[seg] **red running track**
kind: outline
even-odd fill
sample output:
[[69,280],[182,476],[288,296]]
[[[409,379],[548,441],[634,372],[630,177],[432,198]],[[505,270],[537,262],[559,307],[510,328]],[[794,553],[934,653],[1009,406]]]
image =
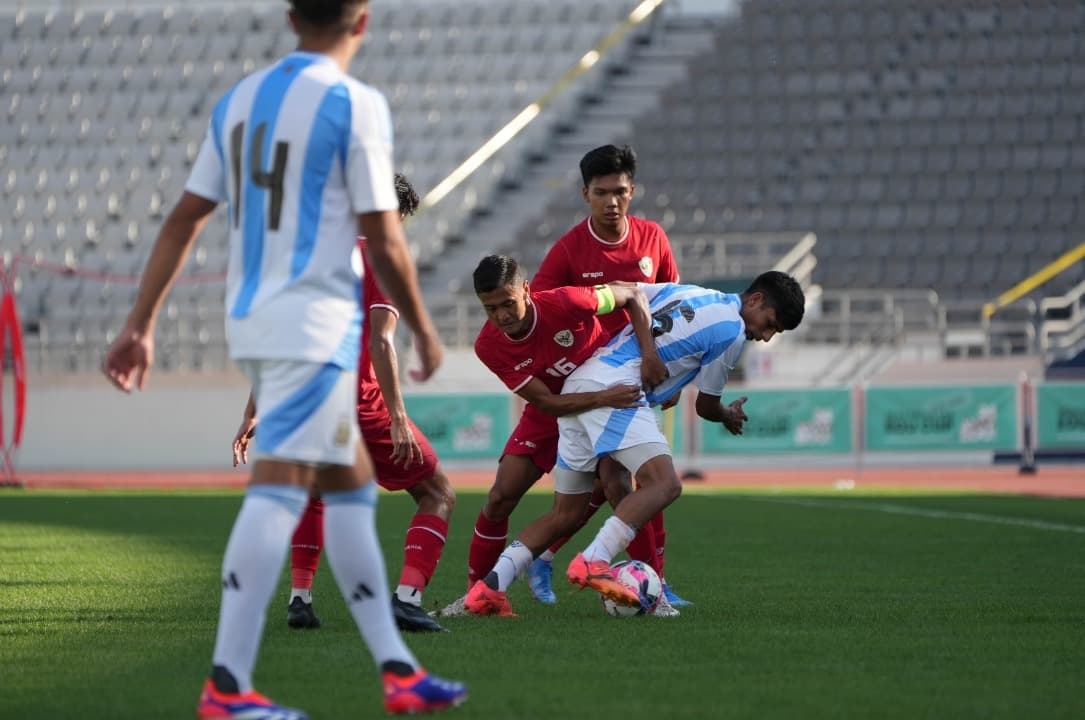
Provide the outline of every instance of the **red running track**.
[[[834,491],[853,483],[856,490],[867,488],[906,488],[913,491],[925,488],[942,491],[986,492],[1004,494],[1024,494],[1057,497],[1085,497],[1085,469],[1080,466],[1041,466],[1034,475],[1022,475],[1012,465],[968,468],[855,468],[742,470],[706,470],[703,479],[686,481],[687,487],[721,487],[763,489],[796,487]],[[242,488],[248,477],[247,472],[237,470],[206,472],[20,472],[19,479],[28,489],[156,489]],[[454,487],[465,489],[486,489],[492,483],[494,475],[491,470],[447,470]],[[545,479],[540,487],[547,490],[550,486]]]

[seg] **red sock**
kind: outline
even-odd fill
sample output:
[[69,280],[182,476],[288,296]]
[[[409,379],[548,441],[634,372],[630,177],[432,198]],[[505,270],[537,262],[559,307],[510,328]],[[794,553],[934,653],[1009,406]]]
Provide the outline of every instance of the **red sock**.
[[654,534],[657,560],[657,567],[654,567],[661,579],[664,578],[666,532],[664,525],[664,516],[662,510],[657,515],[652,518],[648,526],[652,528]]
[[626,549],[631,559],[640,561],[651,566],[659,574],[657,549],[655,542],[655,535],[649,521],[637,533]]
[[324,502],[320,499],[310,498],[292,538],[291,551],[291,570],[292,588],[310,589],[319,563],[320,556],[324,542],[323,522]]
[[601,489],[594,490],[590,499],[588,508],[582,521],[572,533],[554,542],[548,549],[550,553],[555,554],[577,533],[583,528],[602,505],[606,503],[606,498]]
[[417,513],[412,519],[406,534],[404,549],[404,564],[399,583],[416,589],[421,592],[426,587],[436,568],[446,541],[448,529],[448,522],[433,514]]
[[480,510],[476,523],[469,551],[469,562],[468,589],[485,576],[495,565],[506,544],[508,531],[508,519],[497,521],[488,519]]

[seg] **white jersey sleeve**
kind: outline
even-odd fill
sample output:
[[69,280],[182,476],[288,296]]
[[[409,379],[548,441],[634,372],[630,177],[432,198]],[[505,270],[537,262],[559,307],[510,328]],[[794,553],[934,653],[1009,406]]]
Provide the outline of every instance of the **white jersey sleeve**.
[[219,202],[227,200],[226,177],[221,155],[217,147],[213,127],[210,123],[208,129],[185,187],[186,191],[212,201]]
[[[698,388],[708,394],[721,394],[729,371],[737,361],[745,340],[745,326],[741,316],[741,299],[738,295],[726,294],[696,286],[667,283],[663,284],[640,284],[648,298],[657,353],[668,369],[669,377],[659,385],[644,394],[649,405],[664,402],[696,378]],[[571,374],[565,384],[563,392],[580,391],[580,380],[607,387],[622,383],[638,383],[641,363],[640,348],[630,324]]]
[[739,335],[720,356],[703,365],[696,379],[695,383],[699,391],[708,395],[721,396],[730,372],[736,365],[744,345],[744,336]]
[[393,176],[393,130],[390,112],[385,97],[375,90],[353,83],[350,88],[352,103],[352,113],[350,135],[346,163],[346,182],[352,211],[356,214],[399,209],[394,184],[390,180]]

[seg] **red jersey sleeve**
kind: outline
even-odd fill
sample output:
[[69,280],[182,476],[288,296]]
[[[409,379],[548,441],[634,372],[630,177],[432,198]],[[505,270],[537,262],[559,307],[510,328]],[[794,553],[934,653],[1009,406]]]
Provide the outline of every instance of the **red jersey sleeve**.
[[371,266],[365,246],[360,244],[364,273],[362,303],[366,311],[375,307],[390,311],[398,317],[398,310],[380,287],[377,277]]
[[563,286],[555,289],[539,292],[532,292],[532,298],[534,302],[555,306],[556,313],[579,318],[595,316],[599,308],[599,297],[598,292],[594,286]]
[[504,334],[496,330],[488,323],[478,335],[474,347],[476,355],[483,364],[501,380],[511,392],[516,392],[529,382],[534,376],[530,362],[525,364],[522,360],[518,361],[510,354],[510,342]]
[[568,250],[567,236],[563,236],[547,253],[530,283],[532,291],[543,291],[576,284]]
[[677,266],[668,237],[662,228],[657,226],[658,230],[660,251],[659,268],[654,282],[659,283],[669,282],[670,283],[675,283],[679,282],[679,274]]

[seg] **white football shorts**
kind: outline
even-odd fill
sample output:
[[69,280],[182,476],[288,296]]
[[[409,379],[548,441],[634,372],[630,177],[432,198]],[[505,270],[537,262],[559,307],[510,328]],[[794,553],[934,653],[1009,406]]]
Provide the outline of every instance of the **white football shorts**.
[[[625,409],[602,408],[575,415],[559,417],[558,463],[574,471],[590,472],[595,470],[599,457],[630,448],[642,446],[668,446],[666,438],[651,407],[644,405]],[[563,392],[591,392],[605,389],[602,384],[587,379],[578,378],[567,381]],[[659,455],[658,450],[654,450],[652,455]],[[637,468],[628,468],[634,473]]]
[[348,371],[334,365],[292,360],[263,360],[243,359],[236,362],[250,381],[256,406],[258,421],[252,451],[256,458],[290,461],[318,466],[331,464],[353,466],[360,437],[356,416],[357,381],[355,370]]

